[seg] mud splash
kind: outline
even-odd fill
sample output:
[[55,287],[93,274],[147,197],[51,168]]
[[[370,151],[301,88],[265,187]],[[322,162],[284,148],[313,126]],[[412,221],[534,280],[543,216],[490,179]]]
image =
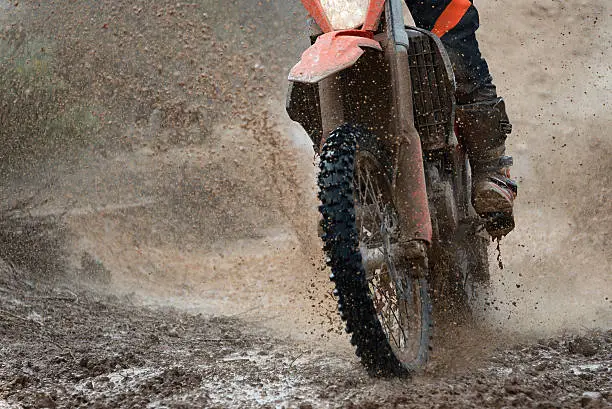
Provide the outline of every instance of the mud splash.
[[[60,0],[52,4],[19,2],[2,21],[2,29],[24,28],[28,41],[54,45],[59,72],[77,101],[92,102],[99,128],[77,156],[53,151],[44,163],[19,162],[20,168],[0,175],[0,197],[4,203],[35,195],[39,206],[27,210],[37,216],[62,215],[71,233],[69,265],[63,273],[71,289],[83,280],[96,290],[78,290],[78,302],[57,300],[52,289],[26,283],[0,290],[1,367],[0,408],[44,405],[51,401],[69,408],[96,404],[114,407],[265,407],[426,407],[434,402],[442,407],[574,407],[604,404],[610,389],[610,333],[590,329],[610,326],[611,314],[610,191],[610,141],[606,139],[609,115],[611,4],[576,1],[479,5],[482,24],[480,40],[516,129],[508,141],[521,187],[517,204],[518,229],[502,242],[505,269],[493,271],[493,286],[483,293],[478,314],[485,328],[449,328],[445,343],[437,342],[431,371],[411,383],[366,379],[341,328],[318,241],[313,159],[306,136],[282,114],[284,74],[307,44],[299,2],[259,2],[256,7],[202,0],[190,4]],[[82,276],[84,254],[111,276],[110,285],[93,284]],[[30,319],[32,312],[42,317],[42,325]]]
[[612,380],[612,333],[595,331],[583,336],[570,336],[541,339],[537,342],[489,352],[488,357],[466,371],[443,367],[439,373],[427,373],[412,380],[382,380],[367,377],[358,363],[324,345],[268,336],[260,329],[235,318],[205,317],[170,309],[147,309],[133,304],[130,299],[77,290],[75,298],[57,297],[60,288],[41,284],[35,291],[19,280],[13,280],[8,287],[0,286],[0,335],[4,341],[0,353],[0,405],[5,408],[54,407],[198,408],[204,407],[245,408],[285,407],[290,408],[362,408],[431,407],[432,403],[441,407],[492,408],[506,407],[607,407]]

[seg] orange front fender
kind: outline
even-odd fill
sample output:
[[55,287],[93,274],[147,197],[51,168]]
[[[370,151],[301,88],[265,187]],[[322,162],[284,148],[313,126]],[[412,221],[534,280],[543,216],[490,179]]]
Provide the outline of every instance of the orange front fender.
[[318,83],[319,81],[355,64],[364,52],[363,47],[371,48],[382,51],[381,45],[370,37],[371,33],[366,31],[356,30],[348,30],[346,31],[336,31],[323,34],[318,37],[315,43],[303,53],[300,62],[293,67],[289,75],[289,80],[294,82],[311,83]]

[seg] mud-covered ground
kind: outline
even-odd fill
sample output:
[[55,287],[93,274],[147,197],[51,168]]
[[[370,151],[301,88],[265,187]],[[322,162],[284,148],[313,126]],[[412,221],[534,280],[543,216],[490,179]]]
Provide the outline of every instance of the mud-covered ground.
[[316,343],[300,343],[288,338],[272,337],[235,317],[210,317],[185,313],[174,309],[149,309],[136,306],[131,298],[104,295],[90,291],[70,289],[63,286],[36,286],[20,279],[4,265],[0,289],[0,401],[0,408],[192,408],[215,407],[248,408],[252,407],[435,408],[605,408],[610,404],[612,389],[612,332],[591,331],[581,336],[568,335],[492,350],[472,368],[427,373],[412,380],[380,380],[369,378],[356,361]]
[[449,324],[436,330],[432,361],[426,372],[410,380],[368,379],[356,359],[337,315],[317,236],[313,153],[303,132],[282,113],[286,72],[308,44],[304,23],[305,13],[297,0],[193,0],[188,3],[165,0],[0,1],[0,408],[108,408],[293,407],[402,408],[610,407],[612,386],[611,325],[612,285],[610,119],[612,3],[604,0],[505,0],[478,3],[482,24],[478,36],[514,126],[507,148],[515,157],[514,174],[520,182],[516,229],[501,245],[504,270],[498,269],[492,245],[492,284],[474,311],[478,326]]

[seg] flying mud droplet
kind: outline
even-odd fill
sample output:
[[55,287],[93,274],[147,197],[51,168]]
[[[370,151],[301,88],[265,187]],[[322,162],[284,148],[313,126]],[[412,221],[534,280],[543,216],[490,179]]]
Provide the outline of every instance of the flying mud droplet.
[[498,266],[502,271],[504,268],[504,267],[501,254],[500,240],[498,238],[496,247],[497,257]]

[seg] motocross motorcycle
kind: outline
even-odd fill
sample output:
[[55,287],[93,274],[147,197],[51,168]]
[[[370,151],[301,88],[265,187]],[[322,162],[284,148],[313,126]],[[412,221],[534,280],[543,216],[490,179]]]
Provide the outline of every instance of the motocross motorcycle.
[[322,236],[340,313],[357,354],[370,374],[380,376],[406,376],[423,369],[429,357],[434,319],[434,307],[439,311],[466,306],[475,286],[488,282],[487,235],[470,202],[471,177],[468,158],[457,134],[454,94],[455,82],[450,61],[439,38],[425,30],[404,26],[402,0],[302,0],[303,4],[322,32],[312,38],[312,44],[289,74],[288,115],[306,130],[319,156],[319,190]]

